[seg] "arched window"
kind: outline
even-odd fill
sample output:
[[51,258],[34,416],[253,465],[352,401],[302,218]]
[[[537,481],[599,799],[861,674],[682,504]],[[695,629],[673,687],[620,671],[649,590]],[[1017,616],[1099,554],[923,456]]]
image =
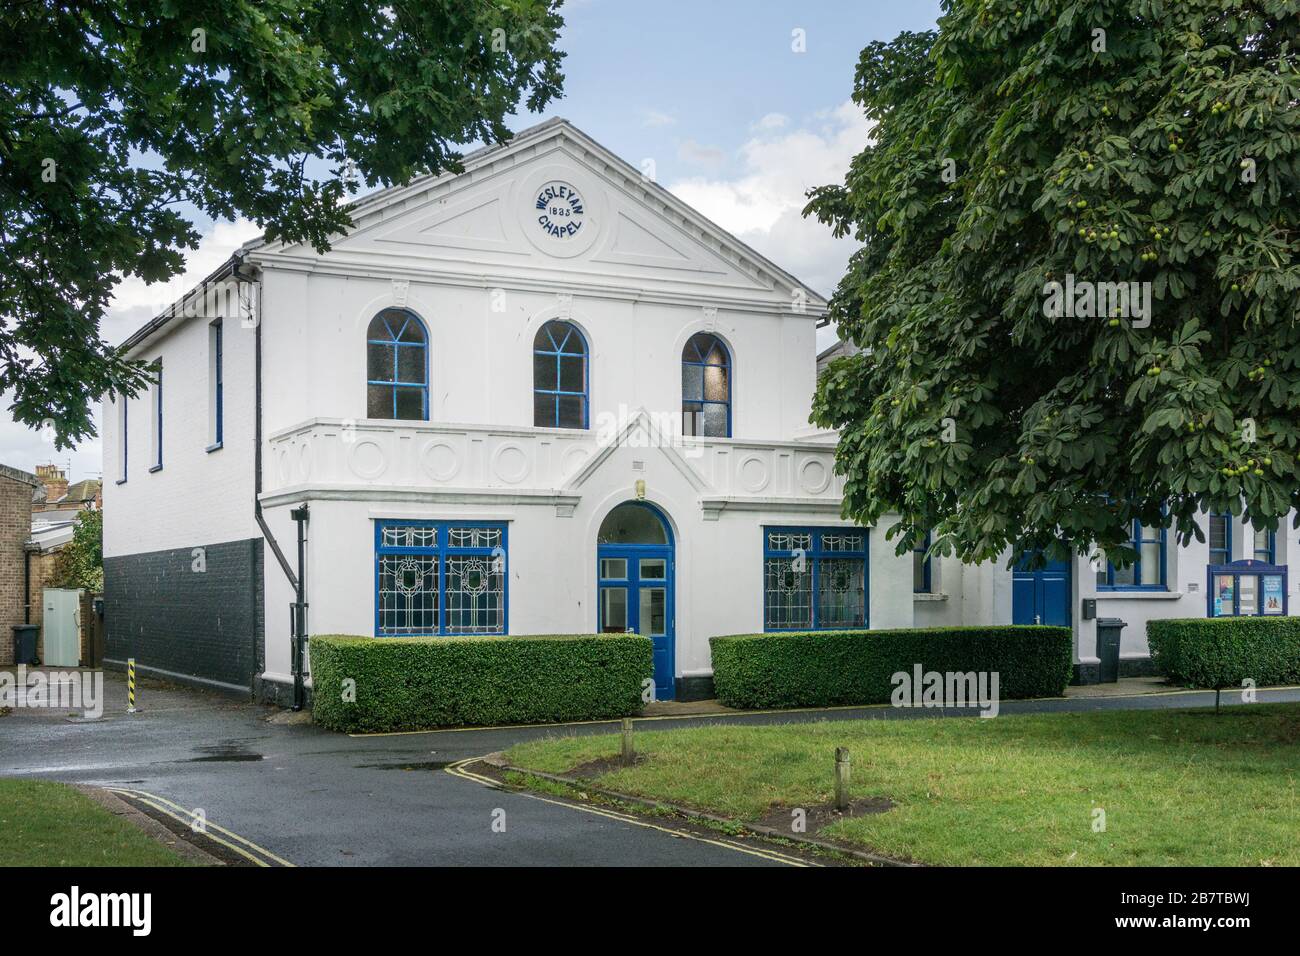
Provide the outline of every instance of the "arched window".
[[683,434],[689,436],[714,437],[731,437],[731,366],[730,353],[721,339],[710,333],[702,332],[691,336],[684,349],[682,359],[682,410]]
[[367,417],[378,419],[428,420],[428,343],[424,326],[414,314],[401,309],[386,309],[375,317],[369,325],[367,336]]
[[665,522],[656,509],[638,502],[626,502],[619,505],[606,516],[599,529],[597,539],[599,545],[667,545],[671,543]]
[[553,320],[545,323],[536,335],[534,343],[534,426],[584,429],[588,427],[588,372],[587,345],[580,331],[572,323]]

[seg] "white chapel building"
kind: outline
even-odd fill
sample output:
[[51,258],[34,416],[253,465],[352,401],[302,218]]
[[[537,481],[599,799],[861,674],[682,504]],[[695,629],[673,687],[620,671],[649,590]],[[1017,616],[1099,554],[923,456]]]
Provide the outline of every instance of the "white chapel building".
[[835,437],[808,425],[817,371],[816,329],[826,319],[824,298],[702,216],[564,120],[556,118],[466,157],[464,172],[420,178],[355,202],[353,228],[322,255],[306,245],[254,240],[192,293],[127,340],[129,355],[159,362],[158,384],[131,400],[107,397],[103,413],[107,658],[134,658],[141,671],[284,701],[293,680],[291,607],[301,584],[307,632],[381,637],[636,632],[653,638],[657,698],[711,696],[710,636],[733,633],[1043,621],[1073,625],[1082,679],[1097,670],[1095,617],[1124,617],[1123,659],[1146,660],[1145,617],[1206,615],[1211,559],[1256,561],[1286,570],[1287,533],[1260,534],[1225,517],[1215,553],[1159,546],[1138,569],[1093,569],[1084,561],[1031,574],[896,553],[883,528],[858,528],[840,517],[842,480],[834,474]]

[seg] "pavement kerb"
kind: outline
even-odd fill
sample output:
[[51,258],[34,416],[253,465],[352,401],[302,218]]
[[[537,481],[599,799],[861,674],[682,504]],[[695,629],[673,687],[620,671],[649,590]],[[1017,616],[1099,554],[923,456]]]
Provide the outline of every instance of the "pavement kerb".
[[166,846],[191,862],[207,866],[227,866],[225,862],[178,835],[119,796],[103,788],[76,783],[72,787],[114,815],[124,818],[154,840]]
[[744,822],[684,806],[623,793],[593,785],[590,781],[514,766],[506,762],[503,753],[497,752],[483,757],[478,760],[503,772],[513,772],[535,777],[560,785],[569,790],[577,790],[636,807],[669,812],[704,823],[741,827],[747,831],[767,838],[787,841],[854,858],[879,866],[912,868],[922,865],[894,859],[806,836],[786,832],[761,825]]

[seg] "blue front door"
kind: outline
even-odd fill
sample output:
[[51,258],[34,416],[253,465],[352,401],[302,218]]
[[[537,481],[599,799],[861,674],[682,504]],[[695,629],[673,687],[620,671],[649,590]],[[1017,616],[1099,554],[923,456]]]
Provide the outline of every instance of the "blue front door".
[[1013,573],[1013,624],[1071,626],[1071,573],[1070,562],[1048,562],[1045,567],[1032,571],[1018,566]]
[[618,505],[606,516],[598,532],[597,579],[598,626],[602,633],[633,632],[651,638],[653,645],[655,700],[671,700],[675,697],[674,574],[674,540],[670,524],[658,509],[646,502],[632,501]]
[[602,545],[598,549],[598,590],[599,624],[602,633],[636,633],[651,638],[653,645],[655,700],[671,700],[675,696],[674,673],[673,556],[671,548],[641,545]]

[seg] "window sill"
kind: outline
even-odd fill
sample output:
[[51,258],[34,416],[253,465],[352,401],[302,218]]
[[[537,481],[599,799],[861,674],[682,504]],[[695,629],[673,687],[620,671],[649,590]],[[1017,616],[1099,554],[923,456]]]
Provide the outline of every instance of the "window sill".
[[1132,589],[1134,590],[1098,590],[1095,595],[1098,600],[1122,600],[1132,599],[1141,600],[1177,600],[1185,596],[1185,592],[1177,591]]
[[164,467],[160,464],[158,464],[153,466],[148,469],[149,473],[155,473],[161,471]]
[[940,602],[947,601],[949,597],[948,593],[938,592],[913,592],[913,600],[921,602]]
[[206,451],[208,453],[212,453],[219,450],[223,448],[223,442],[217,442],[217,443],[207,446]]

